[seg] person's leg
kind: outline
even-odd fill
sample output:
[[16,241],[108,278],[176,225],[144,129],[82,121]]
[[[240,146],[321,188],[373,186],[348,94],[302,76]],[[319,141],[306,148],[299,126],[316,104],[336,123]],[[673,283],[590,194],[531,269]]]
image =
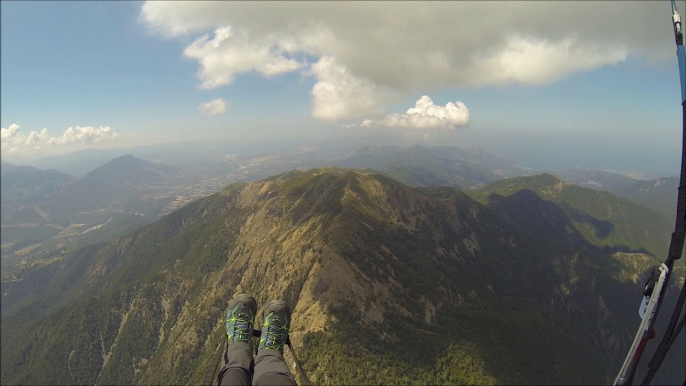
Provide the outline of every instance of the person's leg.
[[254,320],[257,308],[257,303],[253,297],[245,294],[237,294],[230,302],[226,317],[227,348],[225,358],[226,363],[218,375],[218,385],[251,385],[252,381],[252,372],[254,367],[252,338],[254,326]]
[[265,318],[262,328],[260,342],[258,348],[258,353],[255,362],[253,384],[257,386],[262,385],[296,385],[295,379],[288,369],[283,357],[283,347],[287,340],[290,327],[290,311],[285,302],[272,300],[265,311]]
[[296,385],[296,383],[286,364],[282,353],[277,350],[262,350],[257,355],[255,361],[254,385]]
[[235,342],[227,347],[225,359],[226,364],[221,370],[218,376],[218,385],[224,386],[231,385],[241,385],[248,386],[252,384],[252,374],[254,366],[253,355],[253,351],[251,346],[242,342]]

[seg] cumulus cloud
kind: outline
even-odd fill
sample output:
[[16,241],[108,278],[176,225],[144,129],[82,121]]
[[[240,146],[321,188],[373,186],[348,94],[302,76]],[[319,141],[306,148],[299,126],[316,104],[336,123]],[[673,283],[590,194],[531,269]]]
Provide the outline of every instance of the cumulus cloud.
[[422,130],[443,129],[455,129],[455,128],[468,125],[470,121],[470,115],[469,110],[464,103],[458,101],[454,103],[450,102],[444,107],[434,104],[430,97],[425,95],[416,101],[415,106],[409,109],[403,114],[390,114],[380,119],[365,119],[360,126],[364,127],[381,126],[395,128],[401,128]]
[[141,18],[150,28],[167,37],[188,36],[197,38],[185,49],[185,55],[199,63],[198,77],[201,88],[213,88],[230,84],[240,73],[253,72],[266,77],[296,71],[317,78],[312,93],[312,115],[329,121],[382,116],[386,107],[416,93],[448,88],[518,84],[539,85],[555,81],[575,72],[591,70],[624,61],[630,56],[639,56],[651,61],[672,60],[673,54],[671,25],[664,19],[669,10],[660,2],[489,2],[403,2],[402,6],[389,2],[162,2],[148,1],[142,7]]
[[43,146],[69,145],[72,144],[90,144],[99,142],[112,141],[118,139],[119,135],[112,129],[108,126],[92,127],[94,126],[82,127],[78,126],[74,127],[70,127],[60,136],[54,137],[49,134],[47,128],[43,128],[40,132],[32,131],[27,135],[21,133],[19,124],[12,124],[7,128],[1,128],[1,147],[3,151],[7,151],[11,153],[18,152],[23,149],[37,149]]
[[7,128],[1,128],[0,134],[0,138],[3,142],[12,140],[19,134],[20,126],[16,124],[12,124]]
[[555,81],[565,74],[597,68],[609,64],[616,64],[625,60],[628,52],[622,47],[614,47],[606,48],[593,44],[583,44],[577,39],[570,37],[557,42],[519,36],[511,36],[507,41],[505,46],[496,54],[489,57],[478,57],[478,61],[489,71],[474,80],[478,83],[483,83],[490,81],[482,76],[488,76],[493,84],[503,84],[509,82],[515,82],[523,84],[538,85]]
[[[70,127],[59,137],[49,137],[49,143],[54,144],[71,144],[76,143],[89,144],[114,140],[118,138],[118,134],[108,126],[96,128],[92,126],[84,127],[75,126],[77,127]],[[47,130],[43,129],[44,130],[47,137]]]
[[15,152],[19,149],[18,145],[23,140],[19,136],[20,126],[16,124],[12,124],[7,128],[2,127],[0,130],[0,146],[3,151]]
[[378,86],[371,81],[353,76],[345,67],[338,65],[332,57],[324,56],[317,63],[313,64],[310,73],[317,77],[318,81],[314,86],[312,90],[313,99],[312,116],[322,119],[332,121],[343,119],[353,119],[362,116],[375,116],[381,114],[384,102],[392,101],[394,96],[392,91]]
[[199,105],[198,109],[202,115],[211,116],[221,114],[226,112],[226,105],[225,101],[221,98],[216,99]]
[[185,49],[184,53],[186,57],[198,60],[200,67],[197,76],[202,82],[200,87],[204,89],[210,89],[229,84],[234,80],[235,74],[252,71],[267,77],[300,69],[304,64],[284,56],[285,50],[274,44],[267,39],[260,39],[251,42],[246,35],[234,36],[230,27],[216,28],[212,39],[208,33],[202,36]]

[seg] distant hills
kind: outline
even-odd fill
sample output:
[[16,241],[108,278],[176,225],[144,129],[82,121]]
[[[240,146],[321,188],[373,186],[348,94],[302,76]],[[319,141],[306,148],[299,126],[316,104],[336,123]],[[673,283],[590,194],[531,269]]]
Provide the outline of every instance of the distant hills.
[[62,186],[56,193],[54,200],[58,203],[65,203],[69,205],[84,206],[88,205],[95,206],[109,205],[115,202],[124,202],[137,196],[149,194],[160,187],[165,187],[171,185],[175,173],[179,169],[170,166],[152,163],[135,157],[131,155],[125,155],[113,159],[105,164],[96,168],[79,179],[67,185]]
[[30,166],[17,166],[9,164],[2,164],[2,184],[3,202],[28,202],[34,204],[40,204],[50,200],[50,205],[65,205],[110,204],[114,200],[125,200],[147,189],[153,189],[159,186],[169,185],[173,175],[179,169],[173,167],[149,162],[130,155],[125,155],[113,159],[79,178],[54,170],[40,170]]
[[[58,165],[68,162],[94,168],[77,180],[72,177],[52,183],[48,176],[42,183],[19,191],[3,192],[3,256],[22,250],[28,254],[37,243],[61,234],[65,235],[99,226],[114,227],[118,222],[112,220],[125,214],[137,216],[128,218],[139,224],[139,214],[153,218],[193,199],[210,194],[235,181],[252,181],[294,169],[331,165],[376,170],[409,186],[449,186],[464,190],[480,187],[503,178],[541,173],[476,149],[462,149],[454,147],[394,146],[368,146],[359,148],[343,143],[333,143],[325,145],[251,156],[237,156],[226,154],[227,148],[208,147],[203,154],[180,143],[174,146],[143,148],[135,150],[158,159],[174,160],[174,167],[142,160],[129,154],[105,161],[103,159],[122,150],[81,151],[70,155],[42,159],[49,165]],[[654,188],[646,191],[636,176],[588,169],[554,170],[555,175],[566,182],[599,190],[610,190],[617,196],[626,198],[673,218],[677,190],[669,183],[646,183]],[[118,234],[101,228],[89,233],[89,240],[103,239],[97,234]]]
[[60,170],[66,173],[81,177],[96,168],[110,161],[114,158],[127,154],[125,149],[104,150],[100,149],[87,149],[68,154],[48,156],[35,160],[26,162],[27,164],[40,169],[55,169]]
[[415,145],[407,148],[403,148],[395,146],[370,146],[355,150],[351,153],[349,157],[337,163],[337,165],[353,168],[367,168],[379,171],[409,186],[450,186],[460,189],[464,189],[485,184],[509,176],[513,176],[521,173],[522,169],[518,168],[509,161],[499,158],[482,151],[474,149],[462,149],[455,147],[426,147]]
[[[228,157],[218,164],[187,168],[157,164],[127,154],[110,160],[79,177],[2,163],[3,219],[2,383],[146,383],[151,384],[198,383],[222,337],[220,317],[232,292],[254,292],[263,305],[270,297],[284,297],[295,307],[293,340],[313,382],[341,384],[376,383],[609,383],[617,370],[637,325],[636,309],[645,272],[665,257],[676,199],[676,178],[641,181],[614,173],[584,170],[542,174],[474,149],[373,146],[354,150],[285,152],[251,157]],[[239,182],[188,205],[145,227],[176,198],[187,195],[189,182],[222,176],[210,190],[228,180],[247,180],[315,162],[365,169],[361,171],[332,168],[292,171],[247,184]],[[33,252],[38,258],[7,275],[9,251],[19,258]],[[665,368],[683,369],[683,349],[666,359]],[[656,383],[677,382],[669,372],[659,374]],[[675,269],[675,281],[683,280],[684,268]],[[51,244],[43,250],[35,246],[47,239]],[[422,354],[408,356],[408,345]],[[50,377],[39,369],[56,368]]]
[[537,233],[563,241],[572,241],[578,245],[581,240],[609,251],[647,252],[662,259],[666,255],[673,226],[667,217],[644,207],[606,192],[594,190],[564,183],[554,175],[542,174],[537,176],[517,177],[498,181],[478,189],[471,190],[467,193],[477,200],[509,216],[520,224],[531,224],[539,228]]
[[615,172],[591,169],[585,169],[575,168],[577,169],[555,170],[540,171],[533,174],[539,174],[543,171],[554,175],[567,183],[597,190],[612,191],[620,190],[626,186],[638,181],[635,177]]
[[41,170],[27,166],[19,166],[3,163],[0,169],[0,201],[2,228],[0,239],[2,247],[2,269],[4,273],[14,262],[11,256],[16,252],[23,254],[33,245],[55,236],[60,232],[60,227],[51,227],[47,214],[36,205],[50,199],[58,188],[76,180],[76,177],[53,170]]
[[618,197],[625,198],[633,202],[654,210],[673,219],[675,214],[679,181],[678,177],[660,177],[651,179],[634,175],[628,175],[600,170],[584,169],[569,169],[567,170],[552,170],[544,172],[554,175],[567,183],[596,190],[607,191]]
[[634,202],[652,209],[671,218],[675,218],[679,183],[679,178],[675,177],[662,177],[653,180],[635,181],[624,186],[607,190],[618,196],[625,198]]
[[[250,184],[239,183],[182,208],[119,239],[62,254],[3,283],[1,383],[152,384],[199,383],[224,335],[222,319],[228,299],[236,292],[253,292],[262,306],[272,297],[282,297],[293,306],[292,340],[311,380],[316,383],[347,384],[380,383],[415,383],[596,384],[612,382],[639,322],[636,312],[641,277],[655,262],[650,256],[635,251],[656,249],[648,236],[629,241],[635,230],[626,224],[640,215],[649,220],[653,212],[611,195],[565,184],[553,176],[545,175],[496,182],[473,193],[476,198],[498,210],[480,204],[462,192],[449,187],[410,188],[382,174],[332,168],[290,172]],[[683,353],[675,346],[656,383],[674,382],[683,367]],[[549,216],[550,235],[531,226],[543,216]],[[579,231],[565,239],[557,230]],[[684,271],[675,271],[675,277],[683,281]],[[618,251],[625,240],[628,251]]]
[[[190,149],[181,145],[167,149],[174,149],[176,167],[142,160],[129,154],[105,161],[97,161],[122,150],[83,151],[69,155],[43,159],[46,163],[58,165],[67,161],[94,168],[78,179],[57,174],[38,177],[38,169],[10,165],[2,168],[7,171],[3,184],[3,255],[22,250],[28,254],[37,243],[56,236],[85,231],[94,226],[114,227],[118,223],[113,216],[141,214],[153,218],[193,199],[212,193],[235,181],[252,181],[294,169],[331,165],[376,170],[409,186],[449,186],[464,190],[481,187],[503,178],[539,173],[477,149],[462,149],[454,147],[392,146],[370,146],[359,148],[338,144],[251,156],[228,155],[219,147],[209,148],[208,153],[198,156]],[[676,199],[676,189],[669,183],[646,183],[654,188],[647,190],[641,187],[643,183],[632,177],[605,171],[575,169],[554,171],[564,181],[599,190],[607,189],[616,194],[672,217]],[[136,150],[160,159],[169,159],[170,155],[155,147]],[[96,232],[89,232],[89,240],[101,240],[97,233],[117,234],[98,227]],[[13,188],[16,178],[24,179],[17,186],[20,190]],[[141,217],[128,217],[136,224]]]
[[7,163],[3,163],[0,169],[0,193],[4,203],[11,203],[34,202],[42,199],[52,194],[57,187],[75,181],[76,177],[54,170],[42,170],[28,166],[18,166]]
[[53,170],[41,170],[28,166],[2,165],[2,266],[4,271],[29,254],[48,252],[52,248],[61,248],[70,240],[77,238],[81,241],[98,241],[108,237],[115,237],[153,220],[177,196],[171,196],[169,190],[177,181],[177,168],[148,162],[129,155],[125,155],[112,160],[79,178]]

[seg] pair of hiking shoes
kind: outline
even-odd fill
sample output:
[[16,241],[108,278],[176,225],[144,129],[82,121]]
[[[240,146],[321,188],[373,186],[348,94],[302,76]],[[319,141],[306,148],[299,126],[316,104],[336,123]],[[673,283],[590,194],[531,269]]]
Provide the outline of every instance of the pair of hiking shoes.
[[[257,303],[253,296],[242,294],[237,294],[229,303],[229,308],[227,312],[225,326],[229,345],[236,342],[243,342],[249,344],[252,350],[253,346],[251,337],[253,336],[255,317],[257,310]],[[258,347],[258,352],[262,350],[277,350],[282,353],[285,345],[288,339],[291,318],[290,311],[286,303],[280,300],[272,300],[267,304]]]

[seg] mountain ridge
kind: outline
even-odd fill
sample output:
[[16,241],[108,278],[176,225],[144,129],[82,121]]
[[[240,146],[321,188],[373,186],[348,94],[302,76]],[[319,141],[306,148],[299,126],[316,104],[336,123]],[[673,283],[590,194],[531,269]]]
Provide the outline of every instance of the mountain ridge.
[[[60,271],[48,265],[26,273],[19,282],[6,283],[2,327],[29,337],[26,341],[10,336],[3,340],[3,382],[56,383],[198,383],[221,338],[221,315],[232,292],[252,292],[263,305],[270,297],[282,297],[294,306],[292,339],[313,382],[362,383],[428,379],[438,383],[455,382],[605,382],[612,365],[630,342],[626,332],[637,323],[624,321],[635,311],[625,295],[639,292],[632,274],[642,270],[625,266],[619,261],[536,236],[451,188],[409,188],[380,174],[338,169],[294,171],[254,183],[233,185],[207,198],[194,202],[121,239],[81,249],[78,255],[57,256]],[[26,291],[33,284],[63,296],[46,316],[22,325],[23,317],[44,306],[26,297],[12,304],[8,299]],[[533,329],[550,338],[527,343],[516,337]],[[34,272],[61,272],[74,278],[37,279]],[[382,371],[350,371],[361,358]],[[416,359],[403,353],[401,342],[422,350]],[[48,360],[57,368],[49,379],[38,371]],[[355,339],[370,328],[382,334],[362,341]],[[555,351],[555,339],[567,342],[564,355]],[[550,281],[520,280],[524,277],[550,277]],[[444,331],[451,324],[456,332]],[[495,338],[499,346],[487,344]]]
[[638,204],[645,206],[671,218],[675,218],[675,211],[677,203],[679,180],[677,177],[661,177],[655,179],[643,181],[636,181],[630,184],[614,189],[610,189],[609,191],[619,197],[625,198]]
[[[613,248],[623,246],[637,252],[644,251],[654,256],[666,256],[672,225],[667,217],[626,199],[617,197],[608,192],[598,191],[569,184],[550,174],[545,173],[540,175],[510,178],[498,181],[483,187],[470,190],[467,193],[476,200],[486,205],[490,205],[491,195],[508,197],[525,189],[531,190],[542,199],[554,203],[561,208],[574,232],[580,232],[586,240],[597,247]],[[508,211],[500,204],[499,209]]]
[[28,166],[3,163],[0,172],[1,179],[0,183],[3,202],[13,202],[17,201],[22,202],[44,196],[51,193],[51,191],[59,185],[68,183],[77,179],[74,176],[51,169],[44,170]]
[[430,186],[434,185],[449,186],[464,189],[494,181],[512,173],[519,169],[510,162],[477,149],[468,149],[446,146],[439,146],[428,148],[416,144],[406,148],[391,145],[383,146],[368,146],[353,150],[346,159],[342,160],[336,164],[343,167],[362,168],[367,168],[379,171],[409,186]]
[[149,194],[148,190],[153,191],[158,187],[168,185],[173,174],[178,168],[160,164],[156,164],[140,159],[129,154],[115,158],[93,170],[77,180],[62,187],[55,195],[55,200],[63,205],[76,206],[106,206],[114,202],[122,202],[133,198],[142,193]]

